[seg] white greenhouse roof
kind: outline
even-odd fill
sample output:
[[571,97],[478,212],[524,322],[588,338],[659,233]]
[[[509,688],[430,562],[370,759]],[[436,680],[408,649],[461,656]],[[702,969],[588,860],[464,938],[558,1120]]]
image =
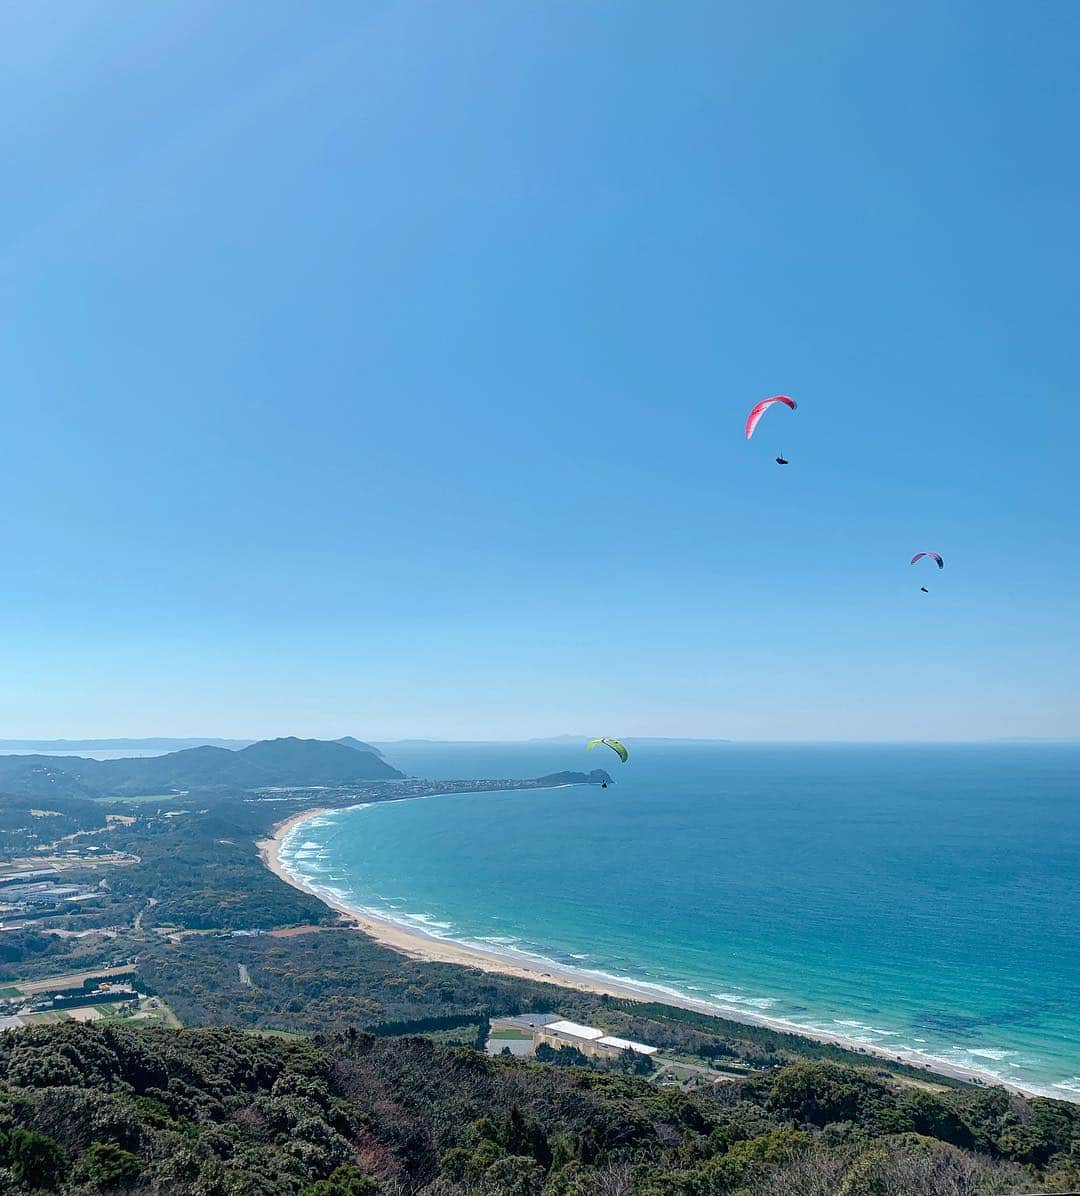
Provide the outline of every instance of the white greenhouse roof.
[[640,1054],[649,1055],[655,1054],[658,1048],[613,1036],[604,1036],[597,1040],[598,1044],[624,1050],[628,1049]]
[[591,1041],[603,1038],[603,1031],[601,1030],[564,1020],[559,1020],[542,1027],[543,1030]]

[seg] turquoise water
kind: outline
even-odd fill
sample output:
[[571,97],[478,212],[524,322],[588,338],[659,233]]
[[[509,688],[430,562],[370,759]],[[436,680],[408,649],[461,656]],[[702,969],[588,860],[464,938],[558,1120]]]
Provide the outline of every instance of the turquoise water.
[[[630,765],[605,760],[618,786],[449,796],[356,808],[306,820],[288,839],[282,857],[293,873],[359,907],[430,933],[656,985],[732,1012],[752,1013],[829,1031],[892,1053],[974,1067],[1048,1095],[1080,1100],[1080,746],[772,746],[643,744],[634,748]],[[388,757],[411,774],[431,777],[526,776],[599,763],[575,745],[387,746]]]

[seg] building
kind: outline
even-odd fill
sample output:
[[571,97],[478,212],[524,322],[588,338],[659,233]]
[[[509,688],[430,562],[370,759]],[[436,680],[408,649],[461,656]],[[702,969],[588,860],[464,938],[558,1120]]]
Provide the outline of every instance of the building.
[[59,876],[59,872],[53,868],[45,868],[12,872],[0,877],[0,886],[52,879]]
[[595,1046],[604,1048],[616,1054],[628,1050],[638,1054],[650,1057],[656,1055],[658,1051],[657,1047],[614,1036],[606,1035],[595,1041]]
[[580,1048],[584,1044],[590,1043],[603,1037],[605,1031],[566,1020],[558,1020],[536,1028],[536,1035],[540,1041],[546,1041],[553,1046],[571,1045]]
[[57,905],[63,900],[72,900],[85,894],[89,891],[86,886],[74,884],[61,885],[44,882],[15,883],[4,886],[0,895],[6,907],[11,908],[50,905]]
[[543,1043],[555,1049],[568,1046],[576,1049],[587,1057],[602,1059],[616,1059],[627,1050],[645,1056],[653,1056],[658,1052],[656,1047],[609,1035],[602,1030],[565,1020],[559,1020],[533,1028],[533,1046]]

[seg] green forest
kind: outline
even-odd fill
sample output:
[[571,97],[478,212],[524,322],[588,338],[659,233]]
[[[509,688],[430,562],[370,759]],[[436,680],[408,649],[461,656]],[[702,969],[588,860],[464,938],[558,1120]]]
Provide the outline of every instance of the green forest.
[[588,1069],[552,1067],[442,1046],[421,1037],[382,1038],[356,1030],[292,1039],[221,1029],[175,1030],[59,1025],[0,1035],[0,1190],[15,1193],[190,1193],[194,1196],[405,1196],[590,1196],[596,1194],[651,1196],[907,1196],[1019,1192],[1080,1181],[1080,1108],[967,1088],[938,1094],[829,1061],[805,1061],[694,1094],[657,1088],[646,1079]]

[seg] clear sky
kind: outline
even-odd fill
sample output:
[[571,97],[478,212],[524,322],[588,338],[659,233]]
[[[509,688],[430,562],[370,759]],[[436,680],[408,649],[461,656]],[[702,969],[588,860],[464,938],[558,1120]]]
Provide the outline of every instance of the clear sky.
[[[1080,7],[1074,0],[925,2],[398,2],[14,0],[0,8],[0,427],[0,735],[275,734],[504,738],[559,733],[837,739],[1080,735],[1079,335]],[[780,390],[798,398],[797,413],[774,408],[748,445],[741,426],[751,403]],[[909,569],[911,554],[930,547],[945,554],[946,571]]]

